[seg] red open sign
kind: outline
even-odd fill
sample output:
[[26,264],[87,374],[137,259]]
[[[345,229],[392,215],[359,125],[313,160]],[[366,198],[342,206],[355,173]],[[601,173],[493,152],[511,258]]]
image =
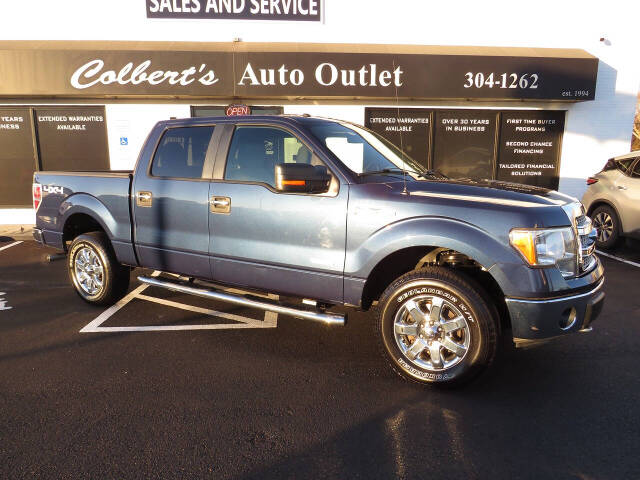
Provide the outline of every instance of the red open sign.
[[231,105],[226,108],[226,115],[229,116],[251,115],[250,109],[250,107],[246,105]]

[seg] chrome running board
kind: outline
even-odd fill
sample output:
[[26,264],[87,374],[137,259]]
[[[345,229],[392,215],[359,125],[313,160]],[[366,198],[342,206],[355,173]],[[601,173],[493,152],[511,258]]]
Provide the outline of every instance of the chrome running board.
[[291,306],[284,305],[278,302],[265,300],[259,300],[252,298],[211,289],[199,288],[153,277],[139,276],[138,280],[143,283],[148,285],[197,296],[210,299],[281,314],[292,316],[298,318],[320,322],[330,325],[344,326],[346,321],[345,315],[334,313],[301,309]]

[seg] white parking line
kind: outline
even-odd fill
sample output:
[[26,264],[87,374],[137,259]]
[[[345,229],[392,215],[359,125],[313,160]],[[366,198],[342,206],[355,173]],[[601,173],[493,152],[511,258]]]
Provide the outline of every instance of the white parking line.
[[[248,324],[251,324],[257,327],[261,328],[268,322],[252,319],[237,315],[199,307],[181,303],[175,302],[168,300],[149,296],[140,294],[137,298],[148,301],[181,309],[211,316]],[[239,326],[232,324],[222,324],[220,325],[213,325],[217,327],[226,327],[233,328]]]
[[17,241],[10,244],[6,245],[2,247],[0,247],[0,251],[2,251],[12,247],[20,244],[24,242],[22,241]]
[[118,311],[132,300],[148,286],[146,285],[141,285],[110,307],[88,324],[79,331],[81,333],[102,332],[106,327],[100,327],[100,325],[106,321]]
[[636,267],[640,267],[640,263],[635,262],[628,260],[603,252],[599,250],[595,251],[600,255],[628,264]]
[[[141,294],[150,285],[144,284],[139,286],[115,304],[109,308],[80,330],[80,333],[117,332],[171,331],[194,330],[215,330],[261,328],[277,328],[277,314],[272,312],[265,312],[264,321],[257,320],[242,316],[199,307]],[[134,299],[138,299],[209,316],[231,320],[237,323],[225,324],[175,325],[140,326],[124,326],[108,327],[102,325],[118,311]],[[154,271],[151,276],[156,277],[162,272]],[[279,297],[270,295],[268,297],[277,299]]]
[[14,308],[8,305],[8,301],[2,297],[7,294],[4,292],[0,292],[0,311],[13,309],[11,308]]

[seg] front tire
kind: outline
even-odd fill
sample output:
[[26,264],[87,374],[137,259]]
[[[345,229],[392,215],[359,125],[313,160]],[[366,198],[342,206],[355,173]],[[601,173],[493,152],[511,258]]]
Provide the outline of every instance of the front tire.
[[424,384],[434,384],[446,386],[458,385],[470,381],[485,370],[495,358],[498,344],[498,321],[486,300],[486,293],[471,279],[458,272],[439,267],[427,267],[404,274],[391,284],[382,295],[379,302],[377,328],[383,353],[397,373],[405,379]]
[[129,287],[130,272],[129,268],[123,266],[118,263],[110,243],[105,234],[97,231],[80,235],[74,239],[70,247],[67,262],[67,267],[70,280],[78,295],[86,302],[96,305],[110,305],[123,297]]

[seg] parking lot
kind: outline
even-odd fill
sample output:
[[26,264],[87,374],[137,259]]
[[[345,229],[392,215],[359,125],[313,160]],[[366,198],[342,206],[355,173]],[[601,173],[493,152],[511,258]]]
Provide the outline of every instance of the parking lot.
[[632,245],[617,252],[631,263],[605,257],[607,301],[592,333],[569,336],[532,349],[505,352],[491,374],[459,391],[428,389],[400,381],[379,356],[369,314],[351,313],[346,327],[330,327],[141,286],[134,271],[129,295],[114,308],[95,308],[82,302],[68,284],[64,261],[45,262],[47,250],[29,241],[0,237],[0,478],[405,478],[541,478],[600,479],[637,478],[640,467],[640,377],[638,371],[640,324],[640,267],[640,256]]

